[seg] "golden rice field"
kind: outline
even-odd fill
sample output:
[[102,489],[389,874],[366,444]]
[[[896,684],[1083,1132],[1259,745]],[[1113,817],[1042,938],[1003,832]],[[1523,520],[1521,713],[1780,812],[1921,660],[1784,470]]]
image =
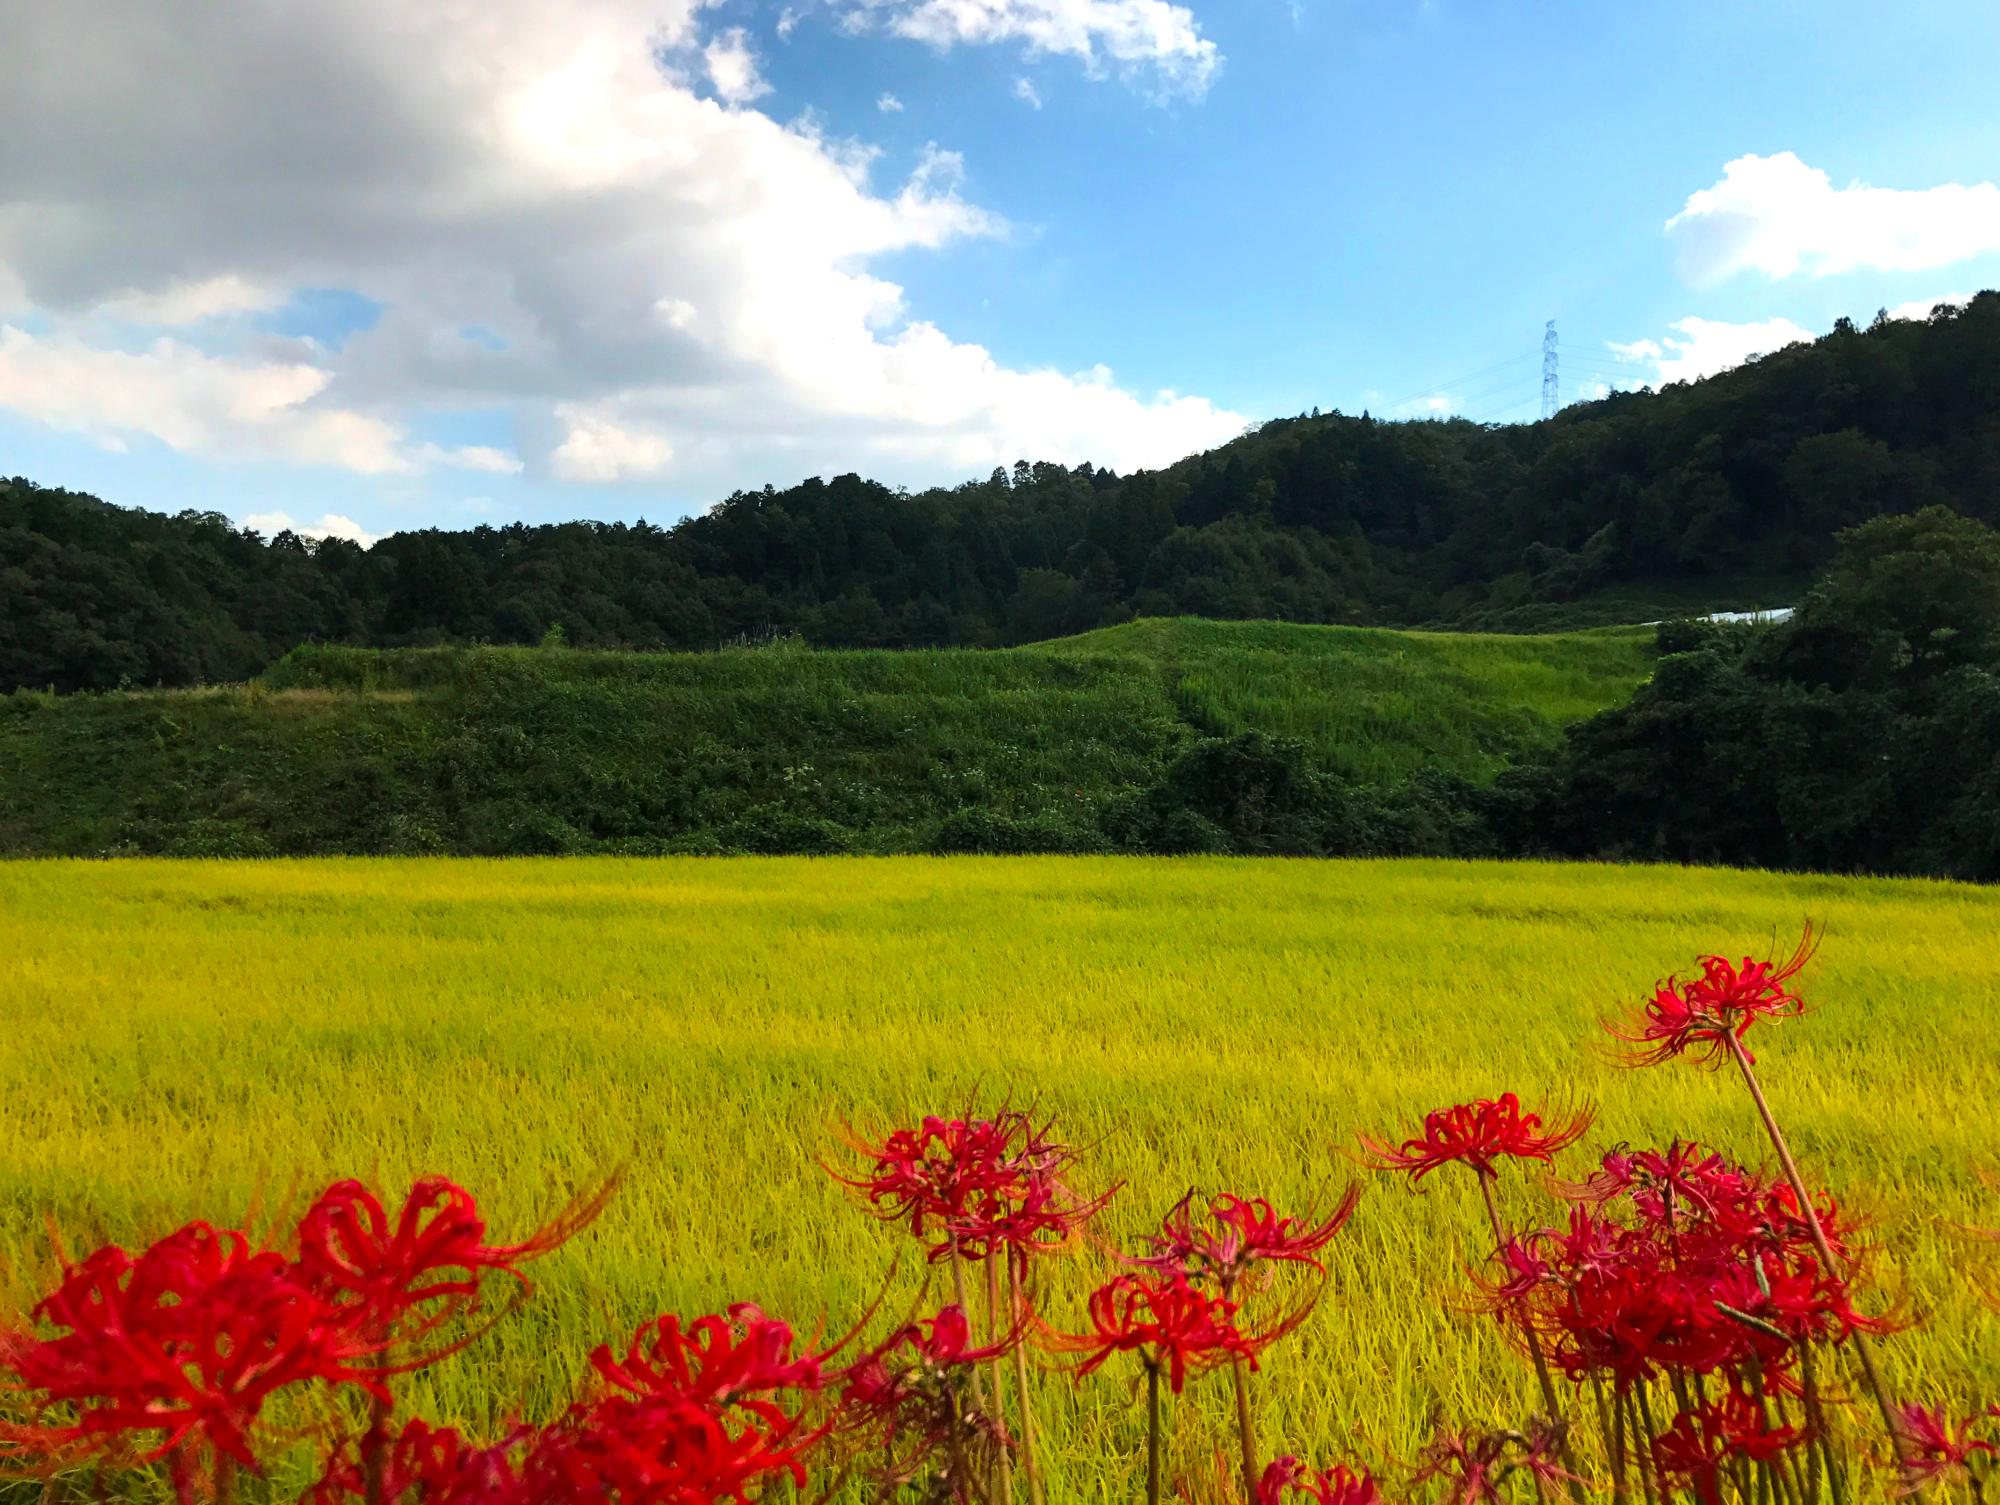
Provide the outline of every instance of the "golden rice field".
[[[1965,1278],[1975,1248],[1952,1224],[2000,1224],[2000,1198],[1975,1173],[1999,1165],[2000,893],[1950,885],[1692,870],[1418,862],[904,858],[839,860],[509,860],[25,863],[0,865],[0,1248],[16,1306],[50,1273],[48,1219],[72,1242],[149,1237],[195,1215],[225,1221],[341,1174],[450,1173],[482,1195],[500,1232],[519,1230],[606,1168],[625,1167],[624,1190],[597,1226],[543,1264],[527,1312],[419,1381],[415,1398],[445,1418],[488,1423],[516,1396],[537,1415],[558,1408],[593,1344],[662,1309],[703,1310],[751,1298],[801,1324],[843,1329],[875,1294],[902,1239],[857,1211],[819,1167],[843,1116],[866,1128],[1003,1094],[1038,1104],[1093,1150],[1099,1179],[1128,1181],[1104,1226],[1135,1235],[1192,1185],[1326,1205],[1356,1169],[1340,1156],[1357,1131],[1412,1128],[1427,1107],[1506,1089],[1594,1100],[1602,1115],[1590,1145],[1691,1134],[1745,1159],[1762,1159],[1756,1121],[1736,1082],[1680,1065],[1631,1073],[1605,1058],[1596,1022],[1705,949],[1763,952],[1812,916],[1828,933],[1806,985],[1817,1012],[1756,1036],[1765,1082],[1809,1171],[1878,1215],[1891,1277],[1924,1325],[1883,1345],[1895,1388],[1914,1397],[2000,1398],[2000,1318],[1980,1312]],[[1419,1195],[1379,1177],[1332,1252],[1328,1290],[1307,1326],[1268,1356],[1261,1431],[1301,1454],[1408,1457],[1434,1409],[1477,1420],[1528,1411],[1531,1382],[1488,1327],[1452,1310],[1478,1199],[1469,1178],[1444,1174]],[[1054,1500],[1131,1499],[1144,1426],[1123,1376],[1077,1389],[1053,1371],[1038,1382]],[[1226,1439],[1227,1381],[1208,1381],[1179,1403],[1173,1462],[1194,1468]],[[1069,1263],[1045,1297],[1054,1321],[1072,1320],[1090,1267]],[[1553,1205],[1516,1179],[1506,1208],[1525,1221]],[[907,1252],[889,1305],[904,1310],[923,1276]]]

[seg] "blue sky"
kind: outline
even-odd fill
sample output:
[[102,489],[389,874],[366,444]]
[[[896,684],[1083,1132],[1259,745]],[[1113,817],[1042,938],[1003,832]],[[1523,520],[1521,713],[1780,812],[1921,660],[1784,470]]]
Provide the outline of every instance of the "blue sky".
[[387,0],[288,8],[215,0],[199,25],[167,25],[149,0],[26,0],[25,44],[0,58],[0,377],[0,469],[138,504],[372,537],[402,527],[578,517],[671,519],[740,488],[851,469],[913,486],[969,478],[1017,457],[1159,465],[1263,418],[1313,408],[1519,420],[1536,412],[1542,321],[1557,320],[1567,402],[1603,388],[1705,373],[1831,325],[2000,284],[2000,115],[1991,100],[2000,11],[1988,1],[1603,5],[1472,0],[800,0],[495,0],[474,10]]

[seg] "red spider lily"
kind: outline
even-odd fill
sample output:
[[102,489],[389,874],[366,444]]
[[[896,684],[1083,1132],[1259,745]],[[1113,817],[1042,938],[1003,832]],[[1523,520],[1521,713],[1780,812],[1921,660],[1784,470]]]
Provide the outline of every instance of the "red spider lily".
[[972,1348],[970,1323],[962,1307],[953,1302],[941,1307],[934,1318],[905,1325],[847,1371],[850,1388],[858,1379],[866,1382],[872,1373],[883,1369],[885,1360],[906,1349],[919,1369],[940,1370],[983,1363],[1010,1352],[1022,1333],[1019,1326],[984,1347]]
[[1076,1371],[1079,1377],[1093,1372],[1118,1352],[1138,1353],[1149,1369],[1166,1373],[1173,1393],[1181,1393],[1189,1368],[1202,1369],[1240,1357],[1255,1369],[1258,1352],[1279,1334],[1246,1335],[1234,1324],[1237,1304],[1225,1298],[1207,1296],[1180,1277],[1158,1282],[1122,1274],[1096,1289],[1087,1302],[1092,1331],[1076,1335],[1048,1333],[1044,1340],[1055,1350],[1086,1354]]
[[1005,1111],[990,1119],[926,1117],[915,1129],[896,1129],[875,1145],[849,1132],[849,1145],[872,1163],[868,1175],[835,1177],[863,1194],[880,1218],[906,1224],[913,1236],[930,1242],[929,1257],[938,1262],[959,1255],[978,1260],[1003,1247],[1019,1260],[1068,1248],[1080,1226],[1109,1202],[1117,1187],[1094,1199],[1079,1198],[1066,1184],[1063,1173],[1074,1161],[1074,1151],[1052,1139],[1022,1112]]
[[1528,1473],[1536,1482],[1537,1494],[1557,1482],[1581,1483],[1576,1476],[1560,1467],[1556,1460],[1563,1446],[1563,1433],[1559,1424],[1536,1424],[1524,1432],[1508,1430],[1474,1432],[1438,1430],[1422,1452],[1411,1482],[1421,1484],[1440,1479],[1452,1486],[1448,1498],[1456,1505],[1491,1505],[1504,1499],[1500,1487],[1514,1472]]
[[1733,1387],[1720,1403],[1704,1399],[1677,1414],[1666,1430],[1651,1440],[1650,1451],[1655,1469],[1666,1478],[1684,1478],[1701,1505],[1721,1505],[1720,1469],[1733,1458],[1765,1463],[1803,1442],[1807,1434],[1795,1427],[1771,1425],[1754,1398]]
[[522,1476],[521,1450],[534,1434],[522,1428],[493,1446],[476,1447],[466,1444],[455,1431],[413,1419],[387,1444],[372,1495],[366,1469],[344,1449],[335,1455],[308,1498],[310,1505],[339,1505],[347,1500],[373,1500],[379,1505],[535,1505]]
[[1382,1505],[1382,1497],[1373,1477],[1365,1470],[1357,1474],[1342,1465],[1312,1473],[1296,1457],[1286,1456],[1273,1461],[1265,1468],[1259,1481],[1254,1505],[1283,1505],[1288,1495],[1299,1495],[1316,1505]]
[[[1838,1343],[1891,1324],[1856,1312],[1847,1284],[1828,1275],[1816,1258],[1790,1189],[1679,1142],[1665,1152],[1617,1150],[1604,1157],[1604,1172],[1569,1190],[1575,1201],[1566,1227],[1508,1240],[1496,1254],[1500,1274],[1479,1285],[1509,1330],[1531,1331],[1548,1340],[1553,1360],[1573,1379],[1606,1374],[1623,1389],[1664,1369],[1703,1376],[1752,1365],[1782,1383],[1801,1343]],[[1838,1232],[1837,1208],[1826,1202],[1827,1218]]]
[[804,1432],[795,1418],[724,1412],[681,1396],[660,1395],[638,1398],[619,1395],[577,1408],[562,1423],[541,1434],[523,1466],[525,1498],[539,1505],[596,1505],[611,1500],[623,1505],[715,1505],[752,1500],[751,1489],[781,1475],[803,1490],[807,1478],[801,1455],[822,1433]]
[[287,1387],[310,1383],[353,1384],[384,1401],[387,1397],[369,1359],[377,1350],[338,1307],[301,1283],[280,1254],[253,1250],[245,1235],[196,1222],[160,1240],[134,1258],[117,1246],[102,1248],[67,1270],[59,1286],[33,1310],[37,1320],[65,1331],[50,1339],[19,1329],[0,1338],[0,1362],[42,1407],[63,1403],[75,1407],[74,1422],[21,1429],[11,1439],[18,1451],[114,1453],[136,1434],[158,1434],[147,1460],[171,1456],[175,1476],[185,1494],[199,1457],[259,1469],[250,1434],[268,1400]]
[[1976,1464],[2000,1458],[2000,1445],[1972,1436],[1972,1429],[1987,1418],[2000,1418],[2000,1406],[1989,1407],[1983,1416],[1966,1417],[1954,1429],[1939,1407],[1926,1408],[1912,1403],[1896,1408],[1897,1431],[1904,1444],[1897,1494],[1912,1494],[1942,1482],[1972,1476]]
[[591,1355],[592,1365],[609,1390],[573,1406],[563,1420],[539,1435],[521,1468],[529,1499],[559,1505],[616,1500],[622,1505],[691,1505],[750,1499],[750,1490],[776,1475],[805,1486],[804,1455],[828,1435],[830,1424],[810,1425],[803,1410],[788,1410],[782,1397],[809,1398],[827,1385],[821,1355],[794,1355],[791,1328],[749,1304],[738,1304],[726,1316],[708,1315],[686,1322],[668,1315],[640,1327],[619,1359],[606,1344]]
[[969,1322],[961,1307],[949,1303],[929,1320],[909,1323],[847,1370],[842,1406],[849,1417],[868,1425],[880,1424],[886,1460],[877,1472],[878,1482],[891,1489],[914,1481],[931,1461],[941,1455],[949,1460],[941,1484],[950,1498],[959,1498],[999,1449],[1008,1445],[1004,1426],[972,1404],[969,1380],[971,1369],[1008,1351],[1019,1341],[1019,1327],[986,1347],[972,1348]]
[[1361,1141],[1369,1161],[1378,1169],[1411,1171],[1413,1182],[1446,1165],[1461,1162],[1483,1177],[1495,1176],[1495,1162],[1503,1157],[1551,1162],[1554,1154],[1579,1140],[1593,1122],[1593,1111],[1582,1108],[1563,1126],[1544,1131],[1539,1113],[1522,1111],[1516,1094],[1509,1092],[1496,1099],[1483,1099],[1432,1112],[1424,1119],[1424,1134],[1392,1148],[1388,1141],[1362,1136]]
[[[393,1219],[377,1195],[358,1180],[343,1180],[326,1189],[300,1222],[298,1266],[302,1278],[332,1301],[361,1310],[364,1327],[382,1335],[408,1339],[433,1330],[456,1313],[477,1304],[484,1274],[504,1275],[525,1292],[528,1282],[519,1267],[568,1241],[602,1211],[615,1187],[613,1181],[571,1205],[557,1218],[519,1244],[488,1245],[484,1222],[472,1194],[441,1176],[417,1180]],[[412,1314],[417,1316],[414,1333],[407,1326]]]
[[1787,986],[1810,960],[1816,945],[1809,923],[1794,954],[1782,963],[1744,958],[1738,964],[1716,954],[1700,957],[1701,977],[1685,980],[1668,977],[1632,1022],[1606,1026],[1614,1036],[1640,1048],[1626,1057],[1631,1065],[1655,1064],[1693,1052],[1698,1063],[1715,1067],[1731,1056],[1730,1039],[1741,1040],[1758,1020],[1791,1018],[1805,1011],[1804,1001]]
[[1324,1273],[1316,1257],[1349,1221],[1359,1200],[1359,1186],[1350,1186],[1330,1217],[1314,1226],[1309,1218],[1278,1215],[1265,1198],[1246,1199],[1225,1193],[1210,1202],[1206,1219],[1194,1213],[1192,1190],[1163,1219],[1160,1234],[1147,1238],[1151,1253],[1130,1260],[1134,1265],[1193,1280],[1215,1277],[1225,1294],[1232,1292],[1243,1275],[1260,1262],[1295,1262]]
[[732,1305],[726,1317],[707,1314],[685,1325],[678,1315],[664,1315],[638,1329],[621,1359],[614,1358],[610,1345],[602,1345],[590,1355],[593,1368],[611,1386],[638,1397],[674,1396],[717,1405],[748,1402],[746,1398],[783,1390],[816,1392],[826,1384],[820,1354],[793,1355],[794,1334],[787,1323],[768,1317],[752,1303]]

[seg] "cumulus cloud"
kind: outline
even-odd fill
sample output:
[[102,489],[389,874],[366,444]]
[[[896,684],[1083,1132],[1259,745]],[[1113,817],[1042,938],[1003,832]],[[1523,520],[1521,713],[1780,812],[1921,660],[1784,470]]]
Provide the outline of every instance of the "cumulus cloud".
[[266,536],[275,536],[278,532],[289,531],[302,538],[315,539],[334,537],[353,542],[365,548],[376,542],[379,536],[369,533],[352,519],[340,514],[324,513],[315,524],[301,523],[282,510],[249,514],[241,520],[243,526]]
[[1016,77],[1013,88],[1014,96],[1036,110],[1041,109],[1043,101],[1034,83],[1027,76]]
[[1444,416],[1458,409],[1459,403],[1457,397],[1445,392],[1435,392],[1401,403],[1390,410],[1391,416],[1419,418]]
[[[0,289],[37,314],[42,334],[8,333],[0,402],[105,439],[138,431],[198,454],[274,456],[394,475],[443,464],[499,473],[516,462],[489,449],[437,450],[408,440],[427,412],[511,414],[531,467],[576,480],[668,482],[690,504],[747,484],[857,468],[913,484],[954,478],[1024,456],[1132,467],[1159,464],[1239,432],[1243,419],[1194,396],[1125,391],[1105,373],[1014,369],[912,317],[901,288],[870,270],[875,259],[1002,233],[1004,221],[968,199],[962,158],[932,145],[897,172],[875,147],[830,136],[808,118],[788,126],[695,88],[718,40],[702,34],[699,0],[368,0],[280,7],[244,0],[163,9],[149,0],[16,0],[0,74]],[[119,301],[161,323],[305,287],[350,288],[382,311],[332,350],[302,343],[198,349],[168,340],[135,354],[92,343],[99,309]],[[1085,29],[1091,52],[1116,62],[1132,50]]]
[[703,55],[707,75],[717,96],[729,105],[742,106],[770,93],[772,88],[761,76],[758,59],[743,27],[734,27],[725,31],[706,44]]
[[905,107],[899,97],[892,93],[885,91],[876,99],[876,107],[879,112],[886,113],[901,113]]
[[673,457],[672,446],[659,435],[625,427],[608,416],[567,405],[556,413],[566,426],[565,440],[551,453],[551,471],[561,479],[594,482],[652,478],[665,473]]
[[1974,293],[1948,293],[1929,298],[1913,300],[1899,304],[1886,310],[1890,319],[1924,321],[1928,320],[1935,309],[1940,305],[1962,308],[1972,300]]
[[271,288],[257,286],[236,275],[228,274],[194,282],[176,282],[149,293],[130,289],[101,301],[95,311],[134,324],[159,327],[184,327],[225,315],[267,311],[283,302],[282,294]]
[[2000,184],[1951,184],[1913,190],[1879,188],[1857,183],[1837,189],[1828,175],[1788,151],[1769,156],[1747,155],[1727,163],[1720,181],[1693,194],[1665,228],[1679,245],[1682,270],[1696,283],[1711,283],[1750,269],[1778,278],[1801,274],[1820,277],[1861,269],[1911,271],[1934,269],[2000,250]]
[[1654,384],[1693,380],[1724,372],[1758,355],[1769,354],[1795,343],[1814,339],[1812,332],[1782,316],[1754,322],[1734,323],[1690,317],[1673,322],[1668,333],[1657,340],[1648,338],[1626,343],[1606,342],[1619,361],[1638,363]]
[[943,51],[959,45],[1017,44],[1031,55],[1067,56],[1079,60],[1094,77],[1114,72],[1159,99],[1203,97],[1222,66],[1222,54],[1187,7],[1162,0],[834,0],[851,28],[878,27]]
[[501,474],[521,469],[518,461],[490,447],[445,448],[432,444],[409,445],[399,424],[321,400],[332,378],[327,371],[300,361],[218,358],[167,337],[140,351],[94,348],[72,335],[38,336],[8,324],[0,327],[0,405],[57,429],[84,435],[108,450],[123,453],[131,436],[146,436],[181,452],[209,459],[269,459],[378,475],[410,475],[438,464]]

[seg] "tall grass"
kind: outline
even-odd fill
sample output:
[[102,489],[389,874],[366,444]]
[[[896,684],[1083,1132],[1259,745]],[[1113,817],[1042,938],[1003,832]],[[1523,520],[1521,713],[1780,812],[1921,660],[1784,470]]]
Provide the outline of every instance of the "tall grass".
[[[424,1379],[413,1399],[445,1419],[490,1425],[501,1396],[553,1409],[593,1343],[662,1308],[709,1309],[739,1298],[839,1330],[876,1294],[897,1239],[859,1214],[816,1164],[840,1116],[867,1127],[1006,1093],[1056,1114],[1104,1179],[1132,1183],[1104,1219],[1112,1234],[1147,1228],[1189,1185],[1325,1205],[1354,1170],[1337,1154],[1358,1129],[1396,1132],[1437,1104],[1509,1089],[1589,1097],[1602,1108],[1594,1145],[1694,1135],[1747,1162],[1763,1159],[1761,1132],[1731,1081],[1692,1071],[1623,1072],[1593,1048],[1597,1020],[1703,949],[1763,950],[1811,913],[1828,934],[1805,988],[1820,1012],[1759,1046],[1764,1081],[1809,1172],[1879,1214],[1891,1278],[1927,1321],[1884,1347],[1892,1389],[1968,1400],[2000,1393],[2000,1324],[1977,1317],[1951,1224],[2000,1221],[1973,1169],[1992,1164],[1993,1021],[2000,998],[2000,893],[1957,886],[1666,869],[1424,863],[899,859],[744,861],[369,861],[0,865],[0,1251],[16,1303],[48,1275],[47,1215],[73,1240],[138,1237],[345,1174],[448,1173],[480,1191],[502,1233],[519,1229],[610,1165],[627,1166],[625,1190],[595,1228],[537,1270],[541,1290],[525,1314]],[[1329,1294],[1259,1388],[1260,1436],[1298,1452],[1410,1456],[1434,1407],[1475,1420],[1535,1406],[1532,1383],[1492,1329],[1450,1310],[1477,1194],[1466,1177],[1420,1194],[1374,1184],[1331,1254]],[[1132,1498],[1144,1423],[1113,1385],[1077,1390],[1046,1374],[1036,1400],[1052,1500]],[[1175,1429],[1174,1470],[1207,1471],[1230,1422],[1227,1384],[1191,1387]],[[1093,1270],[1059,1265],[1046,1299],[1067,1317]],[[1510,1220],[1552,1211],[1507,1185]],[[890,1305],[912,1298],[922,1275],[905,1264]]]
[[1048,653],[1136,653],[1158,663],[1197,721],[1221,733],[1254,730],[1302,741],[1321,765],[1365,781],[1392,779],[1426,766],[1484,779],[1525,747],[1552,740],[1558,728],[1622,701],[1649,671],[1654,634],[1646,628],[1619,628],[1536,637],[1400,631],[1263,622],[1237,623],[1155,618],[1046,645]]
[[1057,827],[1101,845],[1097,815],[1119,799],[1157,785],[1176,752],[1197,736],[1255,729],[1307,742],[1311,761],[1367,779],[1400,777],[1424,766],[1482,779],[1523,746],[1554,740],[1561,724],[1623,700],[1647,672],[1649,642],[1629,632],[1504,639],[1253,624],[1149,622],[1023,650],[644,654],[522,649],[297,649],[254,686],[170,693],[0,697],[0,854],[177,855],[930,850],[942,823],[963,810]]

